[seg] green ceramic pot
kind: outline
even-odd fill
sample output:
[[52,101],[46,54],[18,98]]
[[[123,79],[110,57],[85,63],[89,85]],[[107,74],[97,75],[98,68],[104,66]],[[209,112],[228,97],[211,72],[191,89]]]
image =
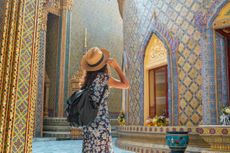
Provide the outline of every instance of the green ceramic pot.
[[184,153],[187,147],[189,140],[188,132],[182,132],[171,131],[167,132],[166,138],[166,142],[170,149],[171,149],[171,153]]

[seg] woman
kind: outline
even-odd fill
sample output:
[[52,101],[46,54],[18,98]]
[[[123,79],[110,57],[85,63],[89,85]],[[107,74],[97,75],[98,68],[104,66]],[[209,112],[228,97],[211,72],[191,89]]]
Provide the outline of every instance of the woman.
[[[83,144],[82,153],[112,153],[112,146],[111,127],[109,117],[108,109],[107,98],[109,94],[109,89],[108,87],[112,88],[125,89],[129,88],[129,84],[126,78],[119,65],[115,59],[110,58],[110,53],[105,49],[100,49],[95,47],[90,49],[89,49],[83,57],[81,61],[81,66],[86,72],[86,74],[83,87],[89,87],[90,91],[90,100],[94,103],[98,105],[99,107],[98,113],[94,121],[88,125],[83,127]],[[113,67],[121,79],[117,80],[110,76],[109,77],[108,66]]]

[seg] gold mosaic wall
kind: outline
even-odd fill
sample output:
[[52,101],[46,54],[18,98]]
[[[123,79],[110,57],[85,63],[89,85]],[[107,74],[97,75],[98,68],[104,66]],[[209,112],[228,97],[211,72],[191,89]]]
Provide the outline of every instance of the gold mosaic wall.
[[2,39],[0,41],[1,45],[0,64],[0,78],[1,82],[0,109],[1,124],[0,125],[0,152],[4,153],[15,152],[21,153],[32,152],[32,143],[34,116],[34,112],[37,90],[37,68],[38,64],[37,57],[38,43],[39,38],[37,34],[39,27],[39,8],[43,5],[41,0],[6,0],[0,2],[5,4],[0,5],[1,19],[0,21],[1,25],[0,35]]
[[[180,44],[177,53],[177,61],[178,83],[178,89],[179,101],[178,105],[179,111],[179,125],[195,125],[202,124],[202,91],[201,87],[202,83],[202,77],[201,72],[202,62],[200,56],[200,47],[199,42],[201,34],[194,24],[193,20],[197,11],[202,7],[200,3],[195,1],[189,0],[184,3],[180,2],[175,2],[171,1],[169,2],[165,2],[164,5],[157,5],[157,17],[162,24],[168,28],[168,30],[172,32],[174,36],[180,39]],[[167,22],[162,19],[163,15]],[[168,7],[168,10],[164,9]],[[163,14],[160,13],[162,10]]]
[[131,80],[131,92],[129,95],[129,115],[130,117],[129,124],[144,124],[143,109],[144,104],[143,99],[143,81],[142,83],[143,75],[143,58],[139,58],[145,55],[145,48],[151,34],[155,31],[164,31],[165,33],[157,33],[160,37],[165,36],[166,33],[171,34],[166,37],[171,37],[176,39],[180,42],[178,47],[174,53],[175,55],[172,60],[176,60],[176,64],[172,64],[172,69],[177,71],[178,76],[173,76],[174,84],[177,84],[178,88],[178,99],[174,99],[174,102],[178,100],[178,115],[174,115],[174,119],[178,125],[198,125],[203,123],[202,89],[202,85],[203,81],[202,76],[202,65],[200,39],[202,35],[198,26],[196,25],[195,20],[199,12],[212,7],[218,6],[221,2],[207,1],[203,2],[194,0],[164,0],[166,1],[156,0],[143,1],[133,0],[126,0],[125,5],[123,21],[124,20],[124,46],[127,57],[128,65],[127,71],[129,78]]

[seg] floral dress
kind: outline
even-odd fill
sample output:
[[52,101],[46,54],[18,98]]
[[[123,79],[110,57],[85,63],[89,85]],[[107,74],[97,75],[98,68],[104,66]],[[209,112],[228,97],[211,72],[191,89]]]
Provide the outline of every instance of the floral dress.
[[[103,73],[99,73],[96,78],[90,86],[90,99],[95,103],[99,105],[99,108],[97,116],[93,122],[89,125],[87,126],[83,126],[83,145],[82,152],[85,153],[113,153],[112,146],[111,127],[109,119],[108,107],[107,100],[108,94],[109,96],[108,81],[109,77],[108,74]],[[102,95],[103,93],[104,88],[106,88],[104,94],[105,95]],[[101,103],[100,101],[101,95],[102,96]]]

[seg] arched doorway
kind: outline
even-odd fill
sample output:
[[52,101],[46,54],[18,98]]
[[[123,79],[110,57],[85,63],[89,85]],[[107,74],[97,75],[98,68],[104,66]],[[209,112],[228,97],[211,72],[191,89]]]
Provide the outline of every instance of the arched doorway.
[[202,101],[203,109],[203,116],[203,124],[212,125],[219,124],[219,117],[221,113],[221,110],[223,106],[229,105],[230,97],[229,92],[230,86],[229,79],[230,81],[229,70],[229,59],[228,55],[229,51],[229,36],[228,31],[230,27],[230,1],[223,1],[216,9],[216,10],[207,20],[207,24],[202,27],[203,36],[201,39],[200,43],[202,51],[201,53],[202,61],[202,69],[203,83],[202,87],[203,91]]
[[213,23],[214,35],[214,51],[216,58],[216,72],[217,98],[216,98],[219,103],[217,107],[220,109],[224,106],[229,105],[230,103],[230,2],[228,2],[221,10],[215,19]]
[[167,50],[163,42],[159,39],[157,35],[153,34],[147,46],[146,51],[144,62],[144,117],[145,121],[148,117],[153,117],[156,115],[162,115],[164,112],[168,117],[168,63]]
[[214,90],[215,96],[215,103],[214,107],[210,105],[210,109],[214,112],[212,116],[212,123],[209,124],[219,124],[219,117],[221,114],[221,109],[226,106],[230,106],[230,2],[229,2],[223,6],[220,10],[217,16],[215,17],[211,26],[213,34],[212,36],[213,38],[213,42],[214,68],[215,92]]

